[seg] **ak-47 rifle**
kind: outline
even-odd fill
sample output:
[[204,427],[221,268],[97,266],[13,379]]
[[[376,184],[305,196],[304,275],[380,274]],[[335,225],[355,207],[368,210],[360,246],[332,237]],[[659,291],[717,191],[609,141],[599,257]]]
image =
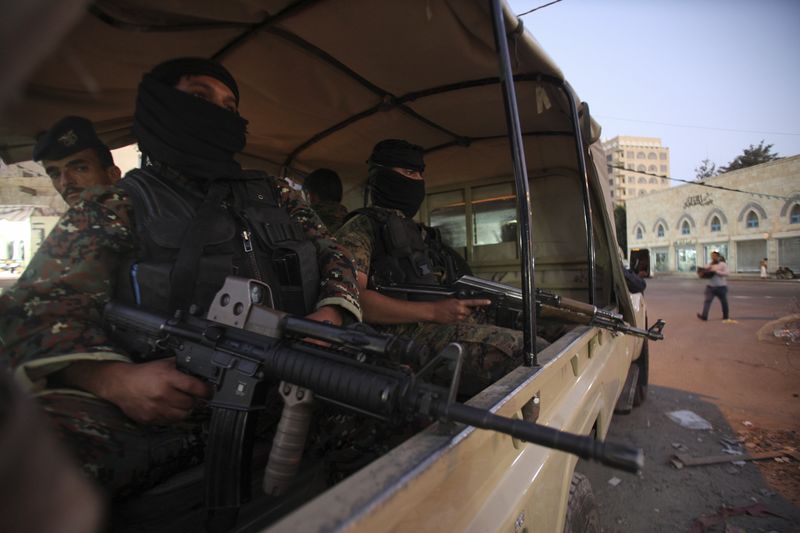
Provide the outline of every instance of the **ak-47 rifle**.
[[[105,315],[115,337],[138,352],[141,359],[175,355],[177,368],[208,381],[213,387],[211,427],[207,446],[205,478],[209,529],[224,530],[235,524],[239,506],[249,495],[249,460],[252,453],[251,412],[264,408],[265,385],[278,384],[287,406],[279,423],[265,476],[264,489],[269,494],[279,493],[294,473],[290,465],[299,463],[311,411],[296,400],[311,396],[384,419],[424,418],[447,420],[504,433],[519,439],[570,453],[635,473],[644,465],[641,449],[596,440],[590,437],[570,434],[523,420],[502,417],[485,410],[455,402],[462,355],[461,346],[453,342],[437,358],[454,360],[455,370],[450,389],[428,383],[402,367],[381,364],[382,356],[393,354],[411,361],[416,350],[410,340],[352,328],[344,328],[287,315],[268,307],[271,303],[269,287],[258,281],[229,277],[215,298],[206,319],[183,312],[169,318],[115,302],[106,305]],[[326,341],[339,349],[324,347],[303,340],[310,338]],[[299,407],[299,411],[288,415],[286,409]]]
[[[518,324],[523,308],[522,292],[518,288],[472,276],[465,275],[461,277],[450,286],[444,287],[413,284],[376,284],[374,289],[380,293],[414,295],[429,297],[468,299],[491,299],[498,325],[514,328]],[[634,335],[654,340],[662,340],[665,322],[660,319],[646,330],[629,325],[620,314],[572,299],[566,298],[552,292],[536,289],[535,294],[537,316],[573,323],[593,326],[621,333]]]

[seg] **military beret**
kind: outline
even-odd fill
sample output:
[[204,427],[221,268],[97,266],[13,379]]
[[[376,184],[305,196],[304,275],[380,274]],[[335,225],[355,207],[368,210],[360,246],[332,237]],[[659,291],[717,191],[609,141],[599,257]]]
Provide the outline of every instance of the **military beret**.
[[59,160],[86,149],[91,148],[109,149],[99,138],[92,123],[86,118],[75,116],[67,116],[54,124],[50,129],[39,136],[33,151],[33,160],[37,161],[48,160]]

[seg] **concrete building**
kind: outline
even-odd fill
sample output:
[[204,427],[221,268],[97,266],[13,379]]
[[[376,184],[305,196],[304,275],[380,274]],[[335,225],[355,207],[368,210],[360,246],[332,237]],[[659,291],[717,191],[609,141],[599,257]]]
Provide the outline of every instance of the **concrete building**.
[[42,167],[34,162],[27,162],[13,165],[0,165],[0,272],[18,274],[27,264],[35,251],[66,209],[67,205],[52,185],[51,179],[45,175]]
[[[669,148],[661,146],[660,138],[647,137],[617,136],[602,143],[607,158],[609,182],[609,188],[612,202],[617,205],[622,205],[626,200],[638,197],[653,191],[669,188],[670,165]],[[642,172],[653,175],[642,174]]]
[[[788,267],[800,274],[800,156],[793,156],[707,178],[703,183],[727,189],[690,184],[653,192],[645,196],[626,200],[629,257],[632,250],[650,250],[650,272],[691,272],[710,261],[710,253],[716,249],[725,257],[732,272],[755,273],[759,271],[759,261],[767,257],[769,272],[774,272],[778,266]],[[729,188],[748,192],[735,192]]]

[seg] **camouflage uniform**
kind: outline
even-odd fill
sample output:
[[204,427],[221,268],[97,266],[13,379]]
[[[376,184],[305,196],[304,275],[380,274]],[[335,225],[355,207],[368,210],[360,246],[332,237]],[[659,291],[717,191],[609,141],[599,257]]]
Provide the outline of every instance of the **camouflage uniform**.
[[[46,410],[51,413],[58,429],[80,454],[85,470],[119,495],[139,491],[200,460],[202,456],[202,424],[188,422],[167,427],[142,426],[128,419],[113,405],[82,391],[48,389],[47,377],[76,361],[97,360],[132,362],[127,356],[112,345],[102,322],[103,307],[113,296],[117,271],[137,249],[133,207],[125,192],[115,187],[97,187],[84,190],[80,201],[65,214],[47,238],[15,286],[0,295],[0,339],[3,343],[1,364],[13,368],[18,379],[34,392],[39,392]],[[300,224],[317,251],[320,273],[318,306],[336,305],[352,314],[356,320],[361,318],[357,284],[350,254],[333,240],[330,233],[299,193],[279,178],[275,183],[280,205],[286,208],[292,220]]]
[[[487,324],[486,312],[477,308],[467,321],[446,325],[424,322],[390,325],[372,325],[382,332],[410,337],[423,348],[419,361],[407,362],[418,368],[426,363],[449,343],[456,341],[462,344],[464,351],[464,366],[461,381],[460,394],[467,396],[472,396],[522,363],[523,333],[519,331]],[[378,237],[374,233],[372,223],[368,216],[360,214],[348,220],[336,234],[337,240],[352,252],[357,270],[369,277],[373,250]],[[439,379],[449,378],[444,371]],[[404,216],[400,211],[394,211],[397,215]],[[369,324],[369,316],[365,321]]]
[[311,205],[319,218],[324,222],[330,232],[335,232],[340,228],[343,223],[344,219],[348,212],[347,208],[337,202],[322,201]]

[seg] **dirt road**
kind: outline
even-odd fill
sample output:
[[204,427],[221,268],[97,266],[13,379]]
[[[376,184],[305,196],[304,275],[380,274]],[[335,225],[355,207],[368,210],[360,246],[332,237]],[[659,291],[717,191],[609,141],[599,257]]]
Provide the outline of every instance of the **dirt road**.
[[[666,341],[651,344],[650,391],[646,403],[628,416],[615,416],[608,439],[635,444],[645,449],[646,466],[642,475],[634,476],[586,464],[579,467],[591,480],[598,503],[603,532],[677,532],[686,531],[743,532],[800,532],[800,460],[779,458],[736,465],[729,463],[677,468],[670,463],[670,457],[679,452],[694,457],[721,456],[725,447],[735,446],[750,453],[793,447],[800,452],[800,342],[790,342],[773,334],[794,314],[794,328],[800,323],[800,282],[734,281],[730,282],[731,324],[722,323],[719,303],[715,300],[708,322],[701,322],[694,314],[701,309],[704,283],[696,279],[669,277],[648,280],[647,299],[650,318],[664,318],[667,322]],[[665,413],[688,409],[711,423],[711,430],[690,430],[669,419]],[[718,524],[703,530],[695,520],[703,516],[706,525]],[[729,507],[726,518],[719,512],[722,507]]]

